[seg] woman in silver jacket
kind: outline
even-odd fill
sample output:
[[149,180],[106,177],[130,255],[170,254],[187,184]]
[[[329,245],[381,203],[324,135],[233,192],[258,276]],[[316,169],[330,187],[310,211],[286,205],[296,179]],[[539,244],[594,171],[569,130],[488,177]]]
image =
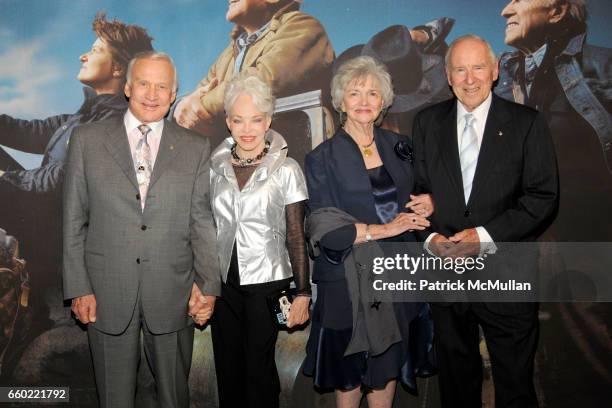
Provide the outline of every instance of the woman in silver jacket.
[[278,329],[274,326],[266,298],[288,287],[291,280],[295,281],[297,292],[289,313],[287,327],[299,326],[307,321],[310,298],[310,280],[303,225],[307,189],[304,176],[297,162],[287,156],[287,144],[281,135],[270,129],[274,100],[269,86],[257,76],[246,73],[238,76],[229,83],[224,100],[227,125],[231,134],[211,155],[211,203],[217,228],[218,257],[223,280],[221,297],[217,300],[212,321],[212,334],[220,407],[277,407],[280,390],[279,379],[274,359]]

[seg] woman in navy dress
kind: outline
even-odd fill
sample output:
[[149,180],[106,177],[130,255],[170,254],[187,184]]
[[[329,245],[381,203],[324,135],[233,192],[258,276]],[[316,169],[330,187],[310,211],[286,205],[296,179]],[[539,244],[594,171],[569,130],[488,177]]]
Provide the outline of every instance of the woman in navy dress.
[[[305,167],[311,212],[328,207],[335,207],[360,221],[328,232],[317,244],[325,256],[315,258],[313,279],[317,284],[317,299],[314,307],[311,330],[304,369],[305,374],[313,377],[315,386],[321,389],[335,389],[337,407],[358,407],[364,391],[370,406],[391,407],[398,379],[410,390],[416,391],[416,375],[431,374],[431,366],[421,362],[431,348],[431,327],[428,315],[428,306],[423,303],[394,303],[394,312],[402,334],[402,341],[394,344],[383,353],[375,356],[365,352],[343,355],[351,339],[353,321],[351,305],[342,260],[353,245],[371,241],[416,242],[413,230],[421,230],[430,225],[427,217],[433,212],[433,204],[429,195],[413,195],[414,181],[409,140],[405,137],[378,127],[386,109],[392,104],[394,95],[390,76],[383,64],[368,56],[361,56],[342,63],[333,79],[331,87],[334,108],[340,113],[342,126],[331,139],[327,140],[306,156]],[[419,340],[415,342],[415,331],[410,326],[415,320],[425,321],[425,336],[421,331]]]

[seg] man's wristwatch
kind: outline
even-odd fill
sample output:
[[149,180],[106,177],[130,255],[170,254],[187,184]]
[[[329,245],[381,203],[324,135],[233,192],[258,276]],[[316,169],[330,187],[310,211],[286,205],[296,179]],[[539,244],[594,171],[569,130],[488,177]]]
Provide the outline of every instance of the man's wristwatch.
[[372,241],[372,235],[370,233],[370,226],[368,225],[366,225],[365,234],[365,241],[368,242]]

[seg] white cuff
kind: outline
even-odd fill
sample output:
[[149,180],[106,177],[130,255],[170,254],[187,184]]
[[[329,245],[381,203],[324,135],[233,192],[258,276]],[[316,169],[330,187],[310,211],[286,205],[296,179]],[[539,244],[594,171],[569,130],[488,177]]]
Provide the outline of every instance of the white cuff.
[[478,235],[480,243],[480,251],[479,256],[487,254],[495,254],[497,250],[497,247],[494,242],[492,238],[485,228],[481,226],[475,228]]

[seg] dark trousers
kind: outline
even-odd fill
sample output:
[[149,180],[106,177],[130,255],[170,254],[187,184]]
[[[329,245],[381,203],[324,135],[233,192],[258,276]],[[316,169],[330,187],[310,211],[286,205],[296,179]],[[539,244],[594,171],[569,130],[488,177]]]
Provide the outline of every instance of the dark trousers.
[[222,284],[221,298],[217,300],[212,321],[212,337],[220,408],[249,407],[274,408],[279,406],[280,383],[275,362],[275,348],[278,332],[273,323],[266,301],[268,295],[288,287],[290,281],[286,280],[250,285],[240,285],[237,264],[234,255],[227,282]]
[[491,361],[495,393],[495,408],[532,408],[538,406],[533,382],[534,360],[538,338],[537,306],[533,304],[498,304],[472,303],[455,303],[451,305],[432,305],[435,337],[435,345],[439,371],[439,379],[442,408],[482,408],[482,384],[483,376],[479,345],[479,325],[482,327]]
[[194,329],[191,325],[178,331],[164,334],[153,334],[148,328],[137,301],[133,316],[126,330],[118,335],[106,334],[89,324],[88,333],[100,403],[100,407],[117,408],[134,408],[138,366],[146,363],[140,361],[140,336],[142,332],[146,361],[154,377],[160,408],[189,408],[189,396],[188,379],[193,349]]

